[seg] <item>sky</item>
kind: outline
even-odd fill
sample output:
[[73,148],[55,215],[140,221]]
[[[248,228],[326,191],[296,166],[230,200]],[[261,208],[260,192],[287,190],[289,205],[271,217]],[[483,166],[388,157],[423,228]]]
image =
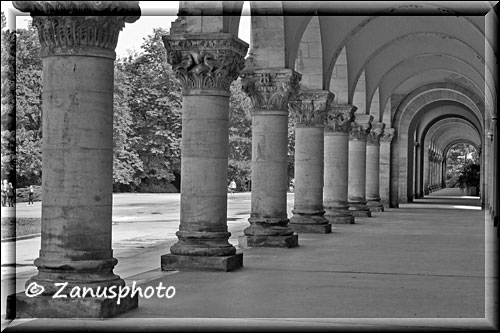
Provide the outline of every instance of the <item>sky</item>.
[[[178,5],[179,1],[139,1],[142,14],[139,20],[131,24],[126,24],[124,29],[121,31],[116,49],[117,56],[122,57],[128,55],[128,52],[134,50],[139,51],[144,37],[148,35],[152,34],[154,28],[162,27],[168,30],[171,24],[177,17]],[[13,23],[9,21],[11,17],[15,17],[15,23],[17,28],[25,28],[31,19],[28,13],[22,13],[14,8],[11,1],[1,1],[2,11],[11,11],[12,15],[6,13],[8,28],[14,28]],[[245,1],[243,12],[240,22],[239,38],[248,43],[250,42],[250,17],[244,14],[249,12],[248,2]]]

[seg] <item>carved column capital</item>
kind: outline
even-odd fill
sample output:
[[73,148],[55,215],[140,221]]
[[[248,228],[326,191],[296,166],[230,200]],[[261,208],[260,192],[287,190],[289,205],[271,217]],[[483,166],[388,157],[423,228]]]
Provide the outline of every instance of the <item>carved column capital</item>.
[[380,143],[380,138],[382,135],[384,131],[385,127],[385,123],[378,122],[376,123],[372,123],[372,126],[369,133],[367,135],[367,144],[372,145],[379,145]]
[[393,139],[395,134],[395,129],[393,128],[385,128],[383,133],[381,137],[380,138],[380,142],[386,142],[390,143]]
[[325,132],[344,133],[348,133],[351,129],[351,124],[354,120],[354,114],[358,107],[348,104],[332,104],[328,110],[327,115],[325,122]]
[[299,92],[295,100],[289,102],[289,108],[290,116],[293,117],[297,127],[308,127],[323,126],[328,106],[333,102],[334,94],[328,91],[318,90],[304,90]]
[[299,82],[301,78],[301,74],[289,69],[276,69],[257,69],[245,70],[241,72],[242,82],[242,89],[250,97],[253,107],[253,113],[280,112],[288,115],[288,104],[289,100],[295,100],[299,92]]
[[220,90],[228,93],[231,84],[238,76],[240,72],[244,67],[244,57],[248,48],[248,44],[228,33],[206,33],[204,34],[193,34],[173,35],[163,36],[163,41],[164,45],[167,50],[167,60],[170,65],[183,86],[184,94],[188,94],[190,90]]
[[85,55],[115,59],[115,51],[119,33],[127,23],[134,23],[140,16],[140,8],[137,1],[13,1],[14,7],[24,12],[29,12],[33,18],[33,26],[37,27],[41,49],[41,57],[60,55]]
[[366,141],[367,135],[370,131],[372,126],[373,116],[364,114],[355,115],[355,121],[351,123],[351,129],[349,133],[349,139],[352,140]]

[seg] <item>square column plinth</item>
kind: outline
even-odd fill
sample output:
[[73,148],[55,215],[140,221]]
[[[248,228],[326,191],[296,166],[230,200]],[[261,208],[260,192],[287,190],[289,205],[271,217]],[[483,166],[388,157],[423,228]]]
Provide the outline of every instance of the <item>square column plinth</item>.
[[290,225],[289,225],[294,232],[299,233],[314,233],[327,234],[332,232],[332,229],[331,224],[298,224],[290,223]]
[[7,310],[6,319],[25,318],[94,318],[99,319],[106,318],[110,318],[138,307],[138,293],[132,297],[128,296],[123,298],[119,298],[119,305],[118,298],[91,297],[73,298],[69,297],[63,298],[55,298],[51,295],[47,296],[41,296],[29,297],[23,292],[7,296]]
[[248,235],[238,237],[238,243],[239,247],[243,248],[254,247],[271,247],[292,248],[298,246],[298,237],[297,233],[292,235],[284,236],[258,236],[260,235],[252,236],[246,236]]
[[161,269],[164,271],[180,270],[189,271],[189,270],[196,271],[215,271],[228,272],[243,267],[243,253],[238,252],[234,255],[228,256],[193,256],[183,255],[167,254],[161,256]]

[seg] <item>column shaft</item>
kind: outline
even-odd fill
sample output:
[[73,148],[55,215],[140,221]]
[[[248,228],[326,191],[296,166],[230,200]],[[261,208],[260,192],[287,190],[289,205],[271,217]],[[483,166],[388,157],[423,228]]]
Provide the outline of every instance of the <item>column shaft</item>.
[[297,100],[289,103],[291,115],[295,122],[295,183],[293,216],[290,220],[290,228],[299,233],[331,233],[331,227],[324,215],[325,211],[323,207],[324,147],[324,120],[327,108],[333,99],[334,95],[327,91],[308,90],[300,93]]
[[380,196],[382,204],[386,207],[390,207],[390,177],[391,169],[394,167],[391,163],[391,142],[394,136],[395,132],[395,128],[385,128],[383,133],[380,139],[380,186],[379,184],[380,192]]
[[386,125],[382,123],[374,123],[369,134],[368,134],[366,150],[366,192],[367,206],[371,212],[383,212],[384,208],[380,198],[380,190],[379,186],[380,182],[380,138]]
[[371,213],[369,209],[366,205],[366,136],[370,129],[373,117],[366,115],[356,115],[356,121],[352,126],[349,141],[349,151],[348,194],[349,208],[355,217],[370,217]]
[[252,186],[250,224],[244,231],[244,236],[239,237],[239,243],[241,247],[294,247],[298,245],[298,237],[289,226],[289,221],[287,215],[287,197],[288,179],[287,175],[288,123],[288,106],[289,96],[298,94],[298,83],[301,75],[289,69],[250,69],[242,72],[243,79],[242,84],[243,89],[251,99],[253,105],[252,120]]
[[163,40],[169,56],[168,60],[183,86],[182,144],[181,163],[181,193],[180,224],[177,233],[178,241],[170,249],[170,253],[161,256],[161,270],[195,270],[228,271],[242,267],[244,255],[228,242],[230,235],[227,226],[227,197],[229,97],[230,83],[237,78],[244,64],[243,58],[249,45],[229,34],[225,33],[203,33],[201,34],[176,34],[164,36]]
[[350,125],[354,118],[355,106],[344,104],[334,104],[328,111],[327,120],[325,123],[325,142],[324,165],[324,198],[325,216],[330,223],[343,224],[351,224],[355,223],[354,217],[349,209],[348,202],[348,171],[349,149],[349,137]]
[[[99,292],[109,295],[113,288],[117,293],[125,284],[124,280],[114,274],[113,270],[118,261],[113,257],[112,244],[113,130],[114,51],[119,32],[127,22],[132,23],[138,19],[140,12],[137,2],[126,3],[119,1],[112,6],[108,3],[84,5],[78,2],[60,2],[56,4],[43,1],[23,2],[13,2],[18,9],[32,13],[34,26],[38,29],[43,65],[42,128],[44,136],[42,147],[42,182],[43,194],[41,228],[41,247],[38,258],[34,262],[39,272],[26,282],[26,289],[43,291],[39,296],[29,297],[23,293],[8,296],[8,316],[48,318],[66,318],[70,317],[89,318],[109,317],[136,307],[138,303],[138,295],[123,298],[118,303],[116,299],[97,297]],[[81,10],[97,16],[75,16],[67,15]],[[53,297],[60,288],[59,284],[66,284],[63,293],[66,297]],[[75,298],[72,292],[84,290],[87,297]],[[113,16],[115,9],[128,16]]]

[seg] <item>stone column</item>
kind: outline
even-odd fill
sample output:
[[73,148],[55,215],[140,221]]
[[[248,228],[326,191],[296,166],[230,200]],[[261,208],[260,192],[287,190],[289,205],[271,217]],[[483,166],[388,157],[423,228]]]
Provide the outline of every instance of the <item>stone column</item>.
[[434,190],[434,183],[435,179],[434,174],[434,164],[435,154],[433,149],[429,150],[429,176],[430,192],[431,194]]
[[349,149],[349,132],[351,128],[351,122],[354,121],[354,114],[357,108],[354,106],[346,104],[334,104],[328,110],[327,117],[325,123],[325,143],[324,166],[324,198],[325,216],[330,223],[345,224],[351,224],[355,223],[354,217],[349,209],[348,202],[348,167]]
[[[115,49],[119,33],[126,23],[133,23],[139,18],[140,10],[137,1],[70,2],[14,1],[14,6],[21,11],[30,12],[39,37],[43,62],[42,123],[44,135],[42,149],[43,167],[42,171],[43,197],[41,216],[41,247],[38,258],[34,262],[39,272],[26,282],[26,289],[32,292],[36,289],[44,291],[40,296],[28,297],[23,293],[10,296],[8,300],[8,316],[50,318],[99,318],[112,316],[138,306],[138,297],[127,297],[118,302],[116,298],[91,297],[97,293],[112,289],[116,291],[125,286],[125,281],[113,273],[117,261],[112,254],[113,112],[114,70]],[[54,294],[60,289],[57,283],[67,283],[63,294],[86,288],[88,297],[78,298],[67,296],[63,298],[53,298]]]
[[241,247],[294,247],[298,245],[298,237],[289,226],[289,220],[287,216],[287,197],[288,179],[287,175],[288,123],[288,100],[294,98],[299,89],[300,74],[288,69],[253,69],[242,72],[242,88],[250,98],[253,106],[252,115],[252,182],[250,226],[244,230],[244,235],[238,239]]
[[244,65],[244,57],[249,45],[228,33],[203,33],[201,34],[183,34],[164,36],[163,41],[168,53],[168,61],[183,87],[182,138],[181,169],[181,188],[180,225],[177,233],[178,241],[170,249],[171,253],[161,256],[161,270],[199,270],[228,271],[241,267],[243,260],[242,253],[236,253],[235,247],[228,242],[230,235],[227,228],[227,195],[229,99],[231,82],[236,79]]
[[371,217],[371,213],[366,204],[366,147],[367,135],[371,128],[371,124],[374,116],[362,114],[363,115],[356,115],[356,120],[351,125],[351,129],[349,137],[349,156],[348,163],[349,167],[348,178],[348,196],[349,208],[355,217]]
[[380,139],[385,127],[385,123],[373,123],[370,131],[367,136],[366,159],[366,192],[367,206],[371,212],[384,212],[384,207],[381,202],[379,185],[380,183]]
[[424,185],[423,183],[424,189],[423,187],[424,192],[424,196],[429,195],[430,175],[430,156],[429,149],[425,149],[424,152],[424,163],[423,161],[424,169]]
[[395,128],[385,128],[380,140],[380,196],[382,204],[386,207],[390,207],[390,174],[392,166],[390,162],[391,160],[391,142],[394,136],[395,132]]
[[296,101],[289,102],[290,116],[295,120],[295,180],[293,216],[290,220],[290,226],[296,233],[331,233],[331,227],[324,215],[325,211],[323,207],[324,145],[324,120],[326,111],[335,96],[331,92],[319,90],[301,91]]

